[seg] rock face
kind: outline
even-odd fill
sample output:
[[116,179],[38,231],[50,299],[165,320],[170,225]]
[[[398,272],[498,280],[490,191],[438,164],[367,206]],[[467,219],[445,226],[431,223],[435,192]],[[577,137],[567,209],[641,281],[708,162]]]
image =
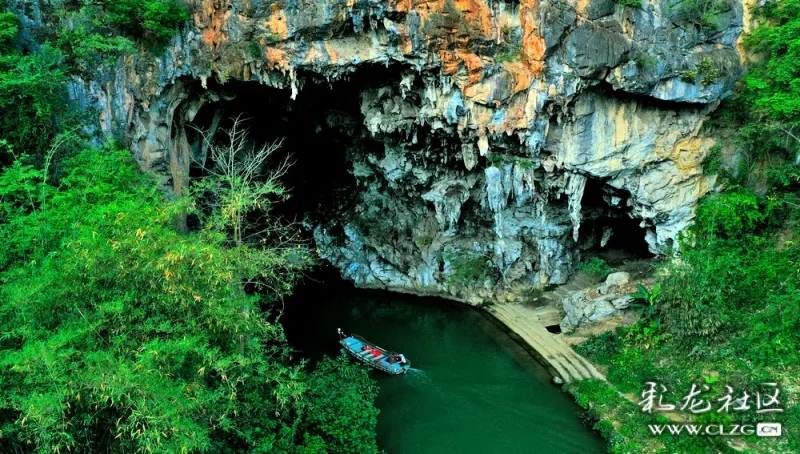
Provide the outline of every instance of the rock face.
[[629,283],[632,277],[626,272],[617,272],[609,275],[604,283],[595,288],[571,292],[563,299],[562,304],[565,315],[560,325],[562,331],[571,331],[582,325],[618,315],[622,315],[624,310],[630,307],[630,303],[634,301],[630,294]]
[[[712,142],[700,134],[705,117],[728,92],[742,68],[735,44],[742,30],[742,4],[731,0],[714,31],[693,24],[690,12],[666,0],[644,1],[641,8],[623,8],[612,0],[490,2],[485,0],[385,1],[192,0],[192,19],[163,55],[132,55],[88,81],[76,79],[72,85],[73,99],[96,111],[98,129],[127,143],[144,169],[163,174],[164,184],[180,195],[186,190],[193,149],[185,131],[203,106],[223,103],[231,94],[222,89],[236,80],[285,89],[289,104],[311,79],[336,80],[377,64],[396,69],[394,77],[359,93],[365,140],[383,146],[355,147],[346,154],[358,188],[340,216],[319,222],[313,233],[322,256],[360,286],[443,296],[476,304],[533,286],[563,283],[574,270],[582,250],[613,240],[610,219],[635,219],[653,254],[662,252],[692,219],[695,204],[714,182],[702,175],[701,163]],[[28,0],[15,2],[26,11],[39,11]]]

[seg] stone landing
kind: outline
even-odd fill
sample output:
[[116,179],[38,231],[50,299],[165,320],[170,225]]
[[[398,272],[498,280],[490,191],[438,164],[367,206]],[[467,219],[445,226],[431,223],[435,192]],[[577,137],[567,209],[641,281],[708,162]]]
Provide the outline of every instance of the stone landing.
[[565,383],[592,378],[606,380],[590,361],[576,353],[560,334],[555,334],[548,331],[545,326],[558,325],[563,317],[563,312],[560,308],[561,298],[569,292],[591,286],[595,282],[584,275],[580,273],[571,279],[569,283],[543,295],[542,300],[549,304],[539,307],[532,307],[528,305],[511,303],[493,305],[488,310],[496,319],[516,334],[532,348],[539,360],[545,364],[553,375],[562,379]]

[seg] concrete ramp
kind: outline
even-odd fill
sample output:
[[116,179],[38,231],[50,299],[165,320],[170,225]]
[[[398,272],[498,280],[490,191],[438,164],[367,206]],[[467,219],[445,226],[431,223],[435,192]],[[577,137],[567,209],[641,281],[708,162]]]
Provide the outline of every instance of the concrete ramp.
[[536,309],[517,304],[499,304],[491,307],[488,311],[526,342],[534,350],[541,361],[550,368],[552,373],[564,380],[565,383],[581,380],[595,378],[605,380],[604,376],[586,359],[576,353],[559,335],[550,333],[541,322],[542,316]]

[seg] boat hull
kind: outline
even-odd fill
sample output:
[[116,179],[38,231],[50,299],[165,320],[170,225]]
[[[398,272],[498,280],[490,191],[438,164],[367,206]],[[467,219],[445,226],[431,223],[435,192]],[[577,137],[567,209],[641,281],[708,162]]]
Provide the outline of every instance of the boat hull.
[[[350,336],[339,340],[342,347],[342,352],[347,354],[356,360],[369,366],[392,375],[398,375],[406,373],[410,366],[410,362],[407,361],[403,363],[397,362],[391,363],[388,361],[389,357],[389,352],[368,342],[358,336]],[[369,350],[363,350],[365,345],[370,346]],[[380,352],[379,356],[371,352],[375,351]]]

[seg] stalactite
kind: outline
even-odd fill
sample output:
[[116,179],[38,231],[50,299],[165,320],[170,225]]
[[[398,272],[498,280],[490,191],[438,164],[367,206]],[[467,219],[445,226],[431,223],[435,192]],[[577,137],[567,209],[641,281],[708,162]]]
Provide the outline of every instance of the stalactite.
[[572,173],[567,175],[567,180],[565,186],[565,190],[568,197],[569,214],[573,229],[573,240],[577,242],[578,241],[581,218],[581,203],[587,180],[586,176]]

